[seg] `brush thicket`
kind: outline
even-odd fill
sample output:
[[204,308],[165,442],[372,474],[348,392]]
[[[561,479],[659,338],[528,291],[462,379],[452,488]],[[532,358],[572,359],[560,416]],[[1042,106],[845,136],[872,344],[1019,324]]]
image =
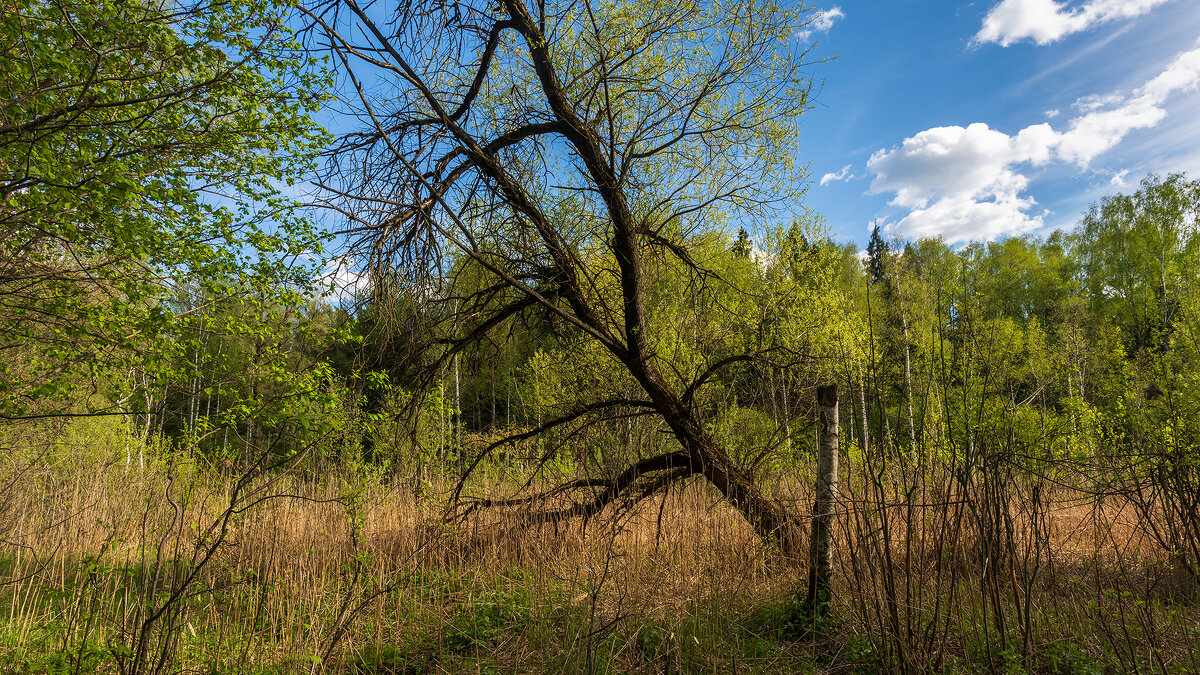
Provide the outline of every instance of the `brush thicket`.
[[[1191,581],[1150,538],[1136,511],[1119,498],[1090,498],[1081,489],[986,471],[966,481],[947,464],[877,466],[860,458],[844,464],[835,549],[838,563],[831,617],[811,626],[796,611],[806,563],[786,559],[761,540],[715,491],[697,479],[629,508],[611,508],[591,519],[532,526],[521,508],[482,510],[459,522],[443,518],[452,477],[425,474],[421,481],[348,469],[320,475],[299,470],[249,480],[230,507],[238,476],[177,450],[149,447],[144,468],[126,460],[123,445],[67,433],[48,446],[28,442],[4,455],[4,532],[0,552],[0,669],[6,672],[154,670],[232,672],[633,672],[792,672],[817,668],[914,670],[1009,669],[1056,672],[1194,667],[1200,615]],[[467,494],[508,497],[525,477],[515,469],[481,473]],[[812,475],[775,476],[775,493],[806,513]],[[131,655],[142,643],[146,654],[138,662]]]

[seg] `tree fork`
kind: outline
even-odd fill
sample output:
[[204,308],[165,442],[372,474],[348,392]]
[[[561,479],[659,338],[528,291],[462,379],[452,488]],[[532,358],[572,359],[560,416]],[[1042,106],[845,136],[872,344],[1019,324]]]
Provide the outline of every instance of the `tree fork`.
[[[305,11],[326,33],[348,69],[351,57],[400,75],[398,82],[413,98],[400,97],[395,116],[376,116],[373,102],[355,78],[353,83],[374,128],[373,135],[387,141],[379,176],[365,174],[366,195],[344,194],[367,205],[369,214],[383,207],[383,225],[355,217],[367,229],[360,243],[375,249],[391,235],[390,223],[415,219],[451,242],[500,281],[532,299],[529,306],[564,319],[604,347],[648,393],[647,407],[661,415],[688,458],[688,466],[666,467],[617,491],[653,490],[698,472],[747,518],[757,534],[778,544],[786,555],[798,555],[798,522],[785,504],[771,498],[706,430],[692,400],[701,386],[724,365],[753,358],[754,354],[725,357],[690,385],[673,386],[658,370],[665,360],[653,351],[645,314],[647,285],[642,254],[649,247],[669,249],[692,269],[698,269],[685,247],[655,233],[658,225],[695,217],[722,203],[735,205],[768,204],[780,197],[769,187],[778,169],[768,160],[726,162],[721,149],[760,143],[773,148],[790,129],[776,125],[806,107],[807,79],[790,51],[775,53],[776,38],[792,33],[792,13],[745,14],[738,8],[714,8],[732,21],[748,41],[733,55],[700,60],[697,78],[672,78],[669,63],[621,61],[610,68],[606,48],[563,40],[546,18],[567,27],[575,20],[520,0],[475,7],[465,24],[455,4],[452,17],[446,4],[428,7],[430,17],[442,12],[444,21],[400,21],[398,32],[383,31],[354,0],[323,0],[326,5],[348,9],[371,48],[348,41],[318,13]],[[605,226],[601,241],[612,257],[586,261],[579,258],[557,216],[542,209],[543,187],[512,171],[503,151],[518,152],[521,140],[551,135],[565,142],[564,151],[577,157],[566,167],[595,197],[584,204]],[[507,210],[535,250],[528,273],[520,255],[497,261],[476,246],[478,227],[469,217],[477,208]],[[626,107],[630,125],[613,125],[616,114],[608,98],[599,111],[609,113],[609,127],[595,124],[592,106],[576,100],[577,89],[596,79],[594,91],[641,76],[662,78],[670,96],[648,95]],[[627,188],[642,175],[659,176],[664,166],[679,166],[678,153],[700,168],[681,170],[677,188],[667,179],[663,202],[649,214],[633,210]],[[721,33],[697,7],[678,14],[671,9],[662,17],[674,27],[647,33],[651,45],[691,44],[691,31]],[[556,71],[555,53],[576,44],[596,63],[582,80],[562,81]],[[470,59],[449,53],[413,64],[404,59],[405,50],[460,34]],[[515,60],[511,70],[492,67],[499,34],[510,28],[523,37],[527,61]],[[472,106],[477,98],[509,87],[479,87],[492,76],[523,93],[524,100],[509,110],[503,98],[488,106]],[[421,194],[412,205],[403,199],[378,200],[377,186],[390,191],[393,185],[420,185]],[[620,295],[611,306],[588,291],[600,277],[617,279]],[[692,195],[681,186],[703,179],[733,186],[721,195]],[[756,90],[754,107],[724,104],[730,91]],[[482,190],[469,189],[470,197],[448,187],[469,174],[477,174]],[[531,147],[531,159],[549,176],[559,170]],[[480,315],[454,309],[474,323],[485,322],[491,305],[479,305]],[[441,85],[457,81],[451,103],[438,98]],[[433,209],[441,209],[459,232],[440,226]],[[473,128],[489,129],[490,143],[472,135]],[[567,516],[594,509],[586,504],[563,512]],[[571,181],[551,193],[579,187]],[[713,116],[692,114],[711,106]],[[484,228],[484,236],[508,234]],[[461,155],[465,161],[445,173]]]

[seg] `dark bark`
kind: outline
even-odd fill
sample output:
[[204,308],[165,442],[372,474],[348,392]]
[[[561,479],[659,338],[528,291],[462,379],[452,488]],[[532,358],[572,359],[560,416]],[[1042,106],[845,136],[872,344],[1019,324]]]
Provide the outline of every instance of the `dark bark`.
[[839,430],[837,385],[818,386],[818,473],[813,511],[808,592],[805,607],[811,617],[824,613],[829,604],[832,572],[832,533],[836,500],[838,461],[838,434]]
[[[343,208],[369,257],[410,245],[424,228],[449,242],[514,293],[505,303],[476,302],[477,313],[453,311],[474,326],[464,333],[477,341],[505,318],[537,312],[561,319],[603,346],[645,393],[645,406],[665,422],[681,451],[634,463],[609,483],[588,479],[567,484],[566,489],[512,502],[475,501],[474,506],[515,506],[597,489],[601,493],[534,518],[543,522],[590,515],[621,498],[635,501],[696,473],[710,481],[764,538],[775,541],[785,554],[796,554],[796,524],[785,507],[765,494],[705,429],[694,399],[697,390],[723,367],[755,359],[757,353],[721,357],[691,385],[666,379],[661,358],[651,352],[645,304],[647,289],[644,250],[656,248],[670,253],[690,268],[698,269],[685,247],[664,237],[647,218],[674,219],[723,199],[739,201],[738,189],[753,190],[754,181],[738,182],[698,205],[683,205],[666,215],[634,210],[627,179],[631,165],[657,155],[678,152],[678,142],[695,134],[721,134],[738,126],[737,119],[720,120],[707,130],[693,113],[706,101],[725,99],[731,85],[755,70],[721,60],[712,78],[693,98],[661,104],[679,106],[676,132],[656,137],[658,122],[622,133],[647,134],[640,149],[635,138],[618,137],[606,82],[618,82],[618,64],[599,54],[595,64],[598,111],[565,86],[556,69],[545,5],[529,6],[522,0],[506,0],[441,16],[450,6],[413,3],[396,29],[381,30],[354,0],[329,0],[330,5],[347,11],[359,24],[353,33],[372,43],[364,47],[344,37],[325,19],[337,12],[309,13],[349,68],[351,58],[383,70],[406,87],[407,107],[381,119],[367,91],[350,74],[374,131],[354,138],[354,149],[384,142],[394,155],[379,180],[409,192],[402,198],[380,198],[380,182],[363,186],[359,201],[386,211],[375,224],[351,207]],[[582,261],[570,234],[541,206],[541,192],[505,159],[519,147],[553,136],[562,147],[604,226],[603,240],[615,268],[596,271]],[[474,136],[473,106],[484,96],[505,30],[517,33],[525,43],[520,67],[529,69],[518,118],[504,121],[517,131],[488,130],[489,139]],[[481,216],[505,218],[529,245],[539,246],[536,265],[504,258],[477,244],[471,223]],[[428,63],[411,64],[403,56],[425,40],[435,44],[444,37],[462,54],[462,45],[476,39],[475,55],[431,72],[435,77],[422,79]],[[617,282],[620,303],[609,308],[596,280],[610,275]],[[617,414],[607,403],[553,421],[547,427],[596,413]],[[443,361],[469,344],[457,331]],[[415,44],[393,45],[403,35]],[[788,97],[787,105],[806,106]]]

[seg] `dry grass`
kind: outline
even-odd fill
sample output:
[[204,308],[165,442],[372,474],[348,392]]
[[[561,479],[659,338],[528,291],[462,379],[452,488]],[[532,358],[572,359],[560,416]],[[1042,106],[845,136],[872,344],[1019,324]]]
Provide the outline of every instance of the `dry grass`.
[[[315,658],[330,672],[476,672],[482,665],[505,672],[622,672],[666,667],[726,671],[740,658],[739,668],[762,672],[790,672],[810,660],[803,650],[756,635],[756,608],[780,602],[794,590],[800,571],[763,545],[739,516],[699,482],[620,514],[557,526],[526,527],[518,513],[487,512],[458,525],[443,522],[444,491],[427,489],[418,499],[409,484],[390,484],[369,476],[294,476],[272,484],[270,498],[232,517],[226,537],[190,588],[174,634],[179,652],[173,667],[185,670],[312,672]],[[95,648],[89,664],[104,671],[113,644],[128,640],[138,621],[139,602],[180,578],[206,540],[200,536],[227,506],[233,481],[208,467],[177,460],[172,468],[157,460],[142,471],[118,461],[97,464],[92,449],[58,448],[58,463],[8,464],[6,479],[20,474],[4,537],[0,607],[8,624],[0,639],[0,662],[36,670],[48,651],[67,657],[85,643]]]
[[[698,482],[630,510],[560,526],[527,526],[517,512],[488,512],[455,526],[442,521],[443,480],[424,485],[418,498],[410,481],[389,482],[372,475],[296,475],[262,487],[272,497],[230,517],[227,535],[192,583],[155,645],[168,645],[167,671],[393,673],[516,672],[732,672],[869,671],[930,662],[920,639],[897,652],[881,607],[889,584],[903,590],[898,615],[905,626],[935,627],[940,669],[1076,672],[1193,668],[1200,612],[1168,558],[1148,540],[1132,511],[1122,504],[1089,502],[1064,489],[1047,498],[1045,537],[1021,528],[1022,505],[1012,500],[1018,555],[989,577],[968,522],[951,542],[936,537],[952,514],[932,501],[905,511],[891,522],[892,565],[858,557],[871,528],[842,527],[834,618],[808,639],[796,639],[792,600],[804,577],[804,564],[781,559],[708,487]],[[201,536],[227,505],[233,481],[215,468],[181,459],[126,468],[123,448],[60,445],[47,454],[7,453],[0,484],[9,485],[0,540],[0,672],[118,672],[113,655],[191,566],[208,539]],[[780,486],[804,512],[807,476]],[[850,509],[867,507],[847,488],[841,520],[854,523]],[[504,493],[511,482],[472,485],[487,494]],[[997,612],[1009,622],[1004,636],[995,636]],[[998,578],[1004,586],[992,602],[986,588]]]

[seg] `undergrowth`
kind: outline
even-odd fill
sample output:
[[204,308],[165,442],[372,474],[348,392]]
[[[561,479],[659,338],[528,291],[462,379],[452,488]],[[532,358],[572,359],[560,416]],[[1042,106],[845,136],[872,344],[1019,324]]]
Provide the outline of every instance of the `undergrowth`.
[[[157,624],[149,640],[162,672],[408,674],[469,672],[648,673],[865,673],[904,669],[946,672],[1103,673],[1125,671],[1194,672],[1200,667],[1200,606],[1173,569],[1144,548],[1118,547],[1125,557],[1112,556],[1114,533],[1135,542],[1136,528],[1121,524],[1103,529],[1107,544],[1086,546],[1083,527],[1094,514],[1064,507],[1055,513],[1053,568],[1017,589],[1004,587],[999,606],[980,600],[988,580],[965,544],[870,579],[911,585],[910,604],[887,609],[888,588],[873,589],[855,582],[854,531],[842,528],[834,593],[817,617],[806,612],[803,597],[804,562],[785,559],[753,534],[739,514],[699,483],[646,502],[639,509],[556,526],[527,526],[518,513],[490,512],[450,525],[440,519],[449,481],[432,477],[417,495],[407,482],[369,474],[288,475],[271,485],[272,497],[232,514],[221,537],[209,530],[229,498],[232,477],[179,461],[171,474],[162,456],[152,456],[143,470],[88,452],[23,468],[0,540],[0,673],[130,673],[130,644],[151,613],[170,604],[169,623]],[[803,504],[810,477],[799,476],[780,485]],[[918,565],[953,570],[937,586],[923,581]],[[922,631],[934,631],[939,656],[924,661]],[[509,486],[495,479],[472,489],[502,492]],[[214,552],[197,568],[197,553],[211,544]]]

